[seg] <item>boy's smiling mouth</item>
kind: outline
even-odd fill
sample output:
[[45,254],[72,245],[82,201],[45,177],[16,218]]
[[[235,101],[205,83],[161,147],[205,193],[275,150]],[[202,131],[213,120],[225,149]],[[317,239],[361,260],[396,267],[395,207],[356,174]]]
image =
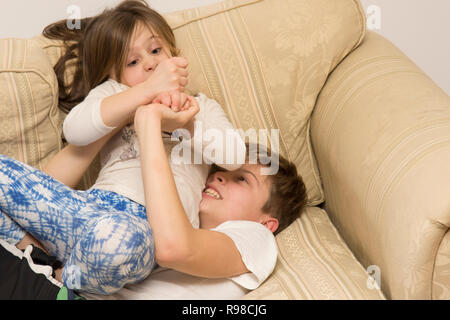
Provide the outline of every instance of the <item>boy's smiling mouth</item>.
[[203,194],[205,194],[217,200],[222,200],[222,198],[220,194],[216,189],[209,185],[206,185],[205,189],[203,190]]

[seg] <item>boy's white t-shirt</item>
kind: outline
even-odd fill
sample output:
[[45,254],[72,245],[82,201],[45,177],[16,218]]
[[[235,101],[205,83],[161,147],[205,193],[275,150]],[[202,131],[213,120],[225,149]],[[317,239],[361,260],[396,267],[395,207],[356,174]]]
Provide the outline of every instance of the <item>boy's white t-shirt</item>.
[[[230,299],[239,298],[250,290],[257,288],[273,271],[277,255],[277,248],[274,236],[267,228],[255,222],[247,221],[227,221],[213,230],[227,234],[234,242],[240,253],[249,273],[226,279],[212,279],[195,277],[172,270],[160,268],[141,283],[127,286],[109,298],[132,299]],[[144,191],[143,187],[139,154],[139,145],[132,126],[126,126],[107,142],[100,153],[101,168],[98,179],[92,187],[116,192],[138,203],[145,205]],[[103,99],[127,89],[128,87],[111,79],[92,89],[82,103],[73,108],[64,120],[63,129],[66,140],[73,145],[87,145],[99,139],[114,129],[105,125],[101,117],[100,104]],[[241,138],[236,132],[219,104],[201,93],[197,98],[201,111],[194,117],[195,131],[192,144],[200,147],[193,150],[204,154],[205,149],[211,146],[211,141],[202,138],[210,129],[223,132],[222,159],[227,159],[227,149],[225,145],[227,138],[234,133],[233,139],[227,140],[235,145],[241,144],[240,154],[234,157],[234,164],[228,164],[206,156],[207,160],[215,163],[229,170],[240,168],[237,158],[245,161],[245,146]],[[182,143],[171,140],[170,136],[163,134],[163,140],[180,199],[191,223],[197,229],[199,225],[198,214],[202,193],[210,166],[204,161],[198,164],[175,163],[170,154],[175,146],[191,142],[185,138]],[[96,296],[101,299],[108,298],[107,296]],[[86,295],[92,299],[97,295]]]
[[258,223],[250,221],[228,221],[211,230],[225,233],[233,240],[241,255],[244,263],[250,272],[230,278],[212,279],[193,276],[169,269],[159,268],[152,272],[148,278],[139,283],[128,285],[109,296],[89,294],[82,294],[89,299],[119,299],[180,300],[198,300],[239,299],[249,291],[257,288],[272,272],[275,266],[277,257],[277,246],[273,234],[265,227]]
[[[221,133],[223,137],[223,143],[216,146],[221,149],[223,161],[206,156],[207,160],[215,163],[228,170],[238,169],[244,161],[245,147],[244,142],[233,127],[220,105],[214,100],[201,94],[196,98],[199,104],[200,110],[194,119],[195,130],[192,141],[185,139],[180,144],[178,139],[173,141],[168,134],[162,134],[166,152],[172,171],[179,196],[188,217],[194,228],[199,228],[199,204],[202,198],[202,191],[211,165],[197,156],[202,162],[197,164],[176,163],[171,156],[172,150],[179,151],[181,147],[186,144],[197,147],[191,152],[193,161],[194,153],[204,154],[205,148],[210,148],[212,142],[201,138],[214,131]],[[107,142],[100,153],[101,170],[95,184],[91,187],[115,192],[145,206],[145,200],[139,152],[139,144],[132,125],[125,127]],[[67,116],[63,124],[63,130],[66,140],[73,145],[87,145],[99,139],[114,129],[105,125],[102,119],[100,106],[103,99],[129,88],[111,78],[90,91],[84,101],[73,108]],[[229,142],[241,146],[240,165],[237,151],[234,159],[227,164],[226,157],[231,155],[225,145]],[[234,139],[229,139],[231,135]]]

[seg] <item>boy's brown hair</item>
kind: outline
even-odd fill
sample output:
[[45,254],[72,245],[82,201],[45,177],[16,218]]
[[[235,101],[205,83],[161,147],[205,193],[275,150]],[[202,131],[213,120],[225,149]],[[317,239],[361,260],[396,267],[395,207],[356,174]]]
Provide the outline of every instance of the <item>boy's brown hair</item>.
[[[131,37],[138,24],[143,24],[153,32],[157,33],[161,40],[169,49],[172,56],[176,56],[180,53],[176,47],[175,37],[170,27],[162,16],[148,6],[145,0],[125,0],[112,9],[107,9],[95,16],[86,18],[80,20],[80,28],[69,29],[66,20],[61,20],[46,27],[43,31],[43,35],[50,39],[63,40],[65,44],[65,51],[54,67],[59,87],[59,106],[65,113],[69,111],[86,97],[90,90],[107,80],[111,72],[120,81],[123,68],[125,67]],[[68,84],[65,73],[68,66],[75,66],[75,71],[72,81]]]
[[[256,159],[258,164],[267,167],[274,166],[279,168],[276,173],[267,176],[270,181],[269,198],[262,207],[262,211],[269,214],[278,220],[279,224],[277,230],[273,233],[276,235],[286,228],[296,219],[300,216],[307,202],[307,197],[306,188],[301,176],[298,173],[295,165],[280,155],[263,146],[251,143],[246,143],[246,160],[249,161],[251,152],[256,152],[257,156]],[[215,171],[224,170],[213,164],[210,170],[209,174],[213,174]],[[274,164],[269,161],[278,161]]]
[[[278,162],[278,170],[274,175],[267,175],[271,182],[269,197],[262,209],[262,211],[269,214],[278,220],[279,224],[278,228],[274,233],[275,236],[287,227],[300,216],[307,202],[307,196],[306,187],[301,176],[298,174],[296,166],[291,162],[267,148],[261,156],[261,146],[259,146],[260,150],[258,160],[259,163],[264,166],[269,166],[272,164],[267,164],[268,161],[261,161],[265,155],[270,155],[270,159]],[[248,143],[247,150],[249,150]]]

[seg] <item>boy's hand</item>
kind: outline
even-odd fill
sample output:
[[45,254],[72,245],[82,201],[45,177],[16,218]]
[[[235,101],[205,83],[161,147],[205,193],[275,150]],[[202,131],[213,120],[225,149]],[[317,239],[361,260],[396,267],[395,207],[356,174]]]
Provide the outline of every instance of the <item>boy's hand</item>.
[[169,107],[174,111],[176,112],[185,110],[189,109],[190,105],[190,100],[188,99],[188,95],[183,92],[177,91],[173,91],[169,92],[166,92],[162,93],[155,98],[152,102],[152,103],[165,105]]
[[146,105],[139,107],[136,113],[134,121],[135,129],[139,136],[140,129],[146,126],[144,125],[148,119],[156,117],[161,123],[161,130],[171,132],[177,129],[186,127],[191,123],[194,117],[200,110],[199,106],[195,98],[187,96],[190,106],[188,109],[177,112],[174,111],[165,105],[152,103],[153,104]]

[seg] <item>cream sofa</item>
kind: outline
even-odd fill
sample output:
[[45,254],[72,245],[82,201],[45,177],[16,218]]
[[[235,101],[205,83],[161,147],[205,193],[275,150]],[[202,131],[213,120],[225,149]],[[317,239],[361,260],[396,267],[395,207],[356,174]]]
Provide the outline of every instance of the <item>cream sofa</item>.
[[[450,295],[450,142],[450,98],[409,59],[385,38],[366,30],[364,12],[358,0],[229,0],[215,5],[166,14],[166,18],[173,28],[183,55],[190,60],[190,92],[203,92],[221,103],[234,125],[245,130],[249,128],[279,129],[280,153],[296,163],[307,187],[309,202],[302,216],[277,236],[279,255],[274,273],[257,289],[247,294],[244,299],[448,299]],[[57,82],[52,67],[62,52],[61,43],[38,36],[30,39],[0,39],[0,152],[40,168],[62,147],[61,126],[64,114],[58,110]],[[83,180],[83,188],[92,184],[99,166],[96,162]]]

